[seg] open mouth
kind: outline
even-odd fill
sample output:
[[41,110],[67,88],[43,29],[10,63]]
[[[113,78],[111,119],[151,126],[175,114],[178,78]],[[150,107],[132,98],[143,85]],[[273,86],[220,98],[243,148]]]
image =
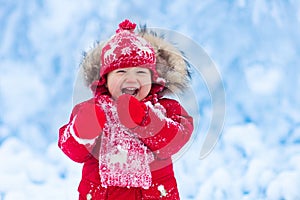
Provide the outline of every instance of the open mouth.
[[123,95],[124,94],[128,94],[134,96],[138,93],[139,89],[137,88],[132,88],[134,87],[130,88],[125,88],[121,89]]

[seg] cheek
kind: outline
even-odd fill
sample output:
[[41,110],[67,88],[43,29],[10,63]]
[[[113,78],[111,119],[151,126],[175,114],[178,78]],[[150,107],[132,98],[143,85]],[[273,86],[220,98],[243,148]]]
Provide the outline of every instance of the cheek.
[[112,96],[113,98],[117,98],[120,94],[121,90],[120,92],[120,82],[118,81],[114,81],[116,80],[112,77],[109,77],[107,80],[107,87],[109,92]]
[[114,93],[116,87],[112,84],[108,84],[107,87],[108,89],[111,94]]
[[152,84],[150,83],[148,84],[143,86],[142,89],[144,92],[150,92]]
[[152,85],[152,79],[150,75],[147,80],[146,82],[145,80],[145,86],[151,89]]
[[140,84],[144,86],[149,86],[149,84],[151,88],[152,80],[152,79],[150,75],[146,77],[144,77],[144,78],[140,80]]
[[146,97],[149,93],[151,89],[152,85],[151,79],[149,82],[145,82],[141,88],[141,91],[142,95]]

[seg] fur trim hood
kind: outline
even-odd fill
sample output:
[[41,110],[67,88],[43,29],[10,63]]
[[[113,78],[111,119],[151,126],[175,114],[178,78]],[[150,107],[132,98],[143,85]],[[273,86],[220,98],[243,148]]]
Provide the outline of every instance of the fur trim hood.
[[[142,37],[151,44],[154,49],[156,57],[156,69],[160,78],[163,78],[165,82],[165,88],[161,93],[182,93],[187,86],[190,79],[190,75],[188,63],[185,61],[183,53],[170,43],[165,41],[163,37],[159,36],[154,32],[150,32],[144,27],[137,30],[137,34]],[[92,49],[84,53],[80,68],[82,66],[84,74],[84,79],[87,86],[91,86],[94,81],[98,81],[100,78],[100,71],[101,63],[100,58],[101,52],[105,42],[98,42]]]

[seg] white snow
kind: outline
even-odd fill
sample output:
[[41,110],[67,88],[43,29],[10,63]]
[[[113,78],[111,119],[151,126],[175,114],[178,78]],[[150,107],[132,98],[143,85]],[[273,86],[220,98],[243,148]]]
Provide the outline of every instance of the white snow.
[[164,189],[164,185],[160,185],[156,188],[160,191],[162,197],[166,196],[167,194],[167,192],[165,188]]
[[147,1],[109,1],[105,3],[93,0],[72,1],[68,0],[24,1],[2,1],[0,8],[0,169],[0,200],[78,199],[77,189],[80,178],[82,165],[71,161],[57,147],[58,128],[68,121],[76,91],[72,90],[75,84],[82,51],[90,50],[96,40],[103,40],[112,35],[121,20],[128,18],[139,24],[147,23],[148,27],[157,27],[178,32],[191,39],[205,49],[215,64],[222,77],[226,95],[226,115],[223,132],[212,152],[203,159],[199,159],[203,142],[209,128],[213,110],[209,92],[202,78],[194,68],[192,89],[198,102],[198,107],[193,107],[191,103],[194,99],[185,98],[183,102],[191,112],[200,114],[193,141],[183,153],[176,157],[175,171],[182,200],[241,199],[284,199],[291,200],[300,199],[299,187],[300,183],[300,94],[298,90],[300,83],[299,59],[300,45],[300,3],[296,1],[276,1],[256,0],[220,1],[216,0],[202,1],[190,0],[158,1],[151,3],[151,10]]

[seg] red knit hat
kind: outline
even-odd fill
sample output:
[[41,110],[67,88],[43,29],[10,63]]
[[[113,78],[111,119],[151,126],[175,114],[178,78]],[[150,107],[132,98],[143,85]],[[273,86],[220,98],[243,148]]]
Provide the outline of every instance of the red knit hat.
[[104,46],[101,53],[101,59],[100,78],[112,71],[116,69],[132,67],[142,67],[150,69],[152,72],[152,78],[155,83],[158,77],[158,74],[156,70],[156,59],[154,50],[152,46],[146,40],[134,33],[134,31],[136,24],[131,22],[127,19],[119,24],[119,28],[116,33]]

